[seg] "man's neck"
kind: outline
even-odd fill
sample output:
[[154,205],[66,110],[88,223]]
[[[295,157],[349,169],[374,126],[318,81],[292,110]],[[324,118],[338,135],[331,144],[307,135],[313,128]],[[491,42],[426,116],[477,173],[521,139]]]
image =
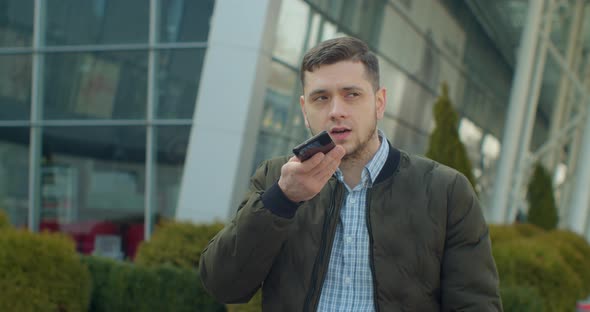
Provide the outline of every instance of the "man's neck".
[[354,189],[360,182],[362,177],[362,172],[367,164],[374,156],[377,152],[380,146],[381,142],[379,137],[376,132],[375,135],[367,145],[366,147],[354,154],[344,158],[341,163],[339,167],[343,175],[343,179],[346,184],[350,189]]

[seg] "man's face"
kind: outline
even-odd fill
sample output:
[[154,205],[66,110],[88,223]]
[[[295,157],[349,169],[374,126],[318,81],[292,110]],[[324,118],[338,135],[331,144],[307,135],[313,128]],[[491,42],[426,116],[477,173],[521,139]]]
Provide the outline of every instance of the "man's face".
[[377,146],[379,141],[376,132],[377,121],[383,117],[386,99],[386,91],[382,88],[375,92],[366,72],[362,62],[343,61],[328,65],[322,65],[311,72],[305,72],[304,94],[300,99],[301,108],[305,118],[306,126],[311,129],[312,133],[316,134],[324,130],[328,131],[335,143],[343,146],[346,151],[346,157],[359,155],[369,149],[373,149]]

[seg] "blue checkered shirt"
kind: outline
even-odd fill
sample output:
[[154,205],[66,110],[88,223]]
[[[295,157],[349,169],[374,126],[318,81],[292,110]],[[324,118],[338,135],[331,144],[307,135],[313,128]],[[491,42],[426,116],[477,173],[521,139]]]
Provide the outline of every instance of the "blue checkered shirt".
[[385,163],[389,152],[389,146],[383,133],[379,130],[379,135],[382,140],[378,151],[363,169],[360,183],[351,190],[344,182],[342,172],[338,169],[336,173],[338,180],[346,186],[346,194],[337,225],[327,273],[324,282],[317,311],[364,311],[374,311],[373,286],[373,280],[370,265],[369,236],[366,221],[366,199],[367,191],[372,185]]

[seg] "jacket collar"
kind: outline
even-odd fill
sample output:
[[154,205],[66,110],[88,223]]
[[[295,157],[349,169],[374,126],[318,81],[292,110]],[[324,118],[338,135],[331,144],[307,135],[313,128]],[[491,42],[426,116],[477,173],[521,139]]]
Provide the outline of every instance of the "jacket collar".
[[376,184],[383,181],[388,178],[392,176],[397,170],[399,166],[401,157],[401,153],[399,149],[394,148],[388,140],[389,148],[389,152],[386,161],[377,178],[374,182]]

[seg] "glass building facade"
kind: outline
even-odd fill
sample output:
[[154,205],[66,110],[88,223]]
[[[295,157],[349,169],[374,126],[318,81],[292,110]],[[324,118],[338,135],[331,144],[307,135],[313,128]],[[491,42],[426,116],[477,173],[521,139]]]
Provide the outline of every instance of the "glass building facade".
[[486,196],[491,186],[495,164],[500,154],[500,142],[513,72],[473,15],[462,1],[365,1],[283,0],[279,15],[271,69],[259,137],[260,143],[253,168],[265,158],[288,153],[292,147],[309,135],[305,127],[299,107],[301,88],[298,74],[300,62],[306,50],[324,40],[345,35],[350,35],[363,39],[380,58],[381,84],[388,89],[387,110],[380,126],[394,145],[411,153],[425,154],[430,134],[434,126],[432,109],[443,82],[449,84],[452,101],[460,116],[459,133],[468,150],[480,192]]
[[[299,66],[305,51],[324,40],[348,34],[365,40],[380,59],[381,83],[388,90],[386,114],[379,126],[394,145],[413,154],[425,154],[434,124],[432,109],[443,82],[449,85],[451,100],[461,119],[457,129],[468,150],[482,204],[488,203],[500,156],[515,67],[515,55],[506,54],[505,46],[518,44],[519,32],[512,43],[492,36],[469,1],[440,0],[436,1],[396,0],[349,1],[319,0],[269,0],[241,2],[206,0],[91,0],[0,0],[0,208],[7,211],[13,224],[35,230],[63,231],[77,239],[79,252],[95,253],[97,237],[117,245],[124,257],[132,257],[138,242],[148,238],[160,217],[206,222],[232,215],[248,183],[248,179],[263,159],[291,153],[291,148],[309,136],[299,106],[300,87]],[[554,59],[548,58],[531,141],[532,149],[543,145],[548,135],[559,67]],[[557,49],[565,54],[566,43],[557,39],[567,36],[570,26],[557,16],[550,37],[558,40]],[[499,1],[494,8],[514,12],[525,12],[528,6],[521,1]],[[587,54],[581,62],[587,64]]]
[[124,257],[131,257],[139,241],[159,218],[174,218],[176,204],[207,41],[214,1],[163,0],[159,1],[136,0],[124,1],[103,0],[89,1],[65,0],[0,0],[0,136],[0,208],[7,211],[13,225],[35,229],[67,232],[76,238],[78,250],[86,253],[95,252],[97,237],[112,238]]

